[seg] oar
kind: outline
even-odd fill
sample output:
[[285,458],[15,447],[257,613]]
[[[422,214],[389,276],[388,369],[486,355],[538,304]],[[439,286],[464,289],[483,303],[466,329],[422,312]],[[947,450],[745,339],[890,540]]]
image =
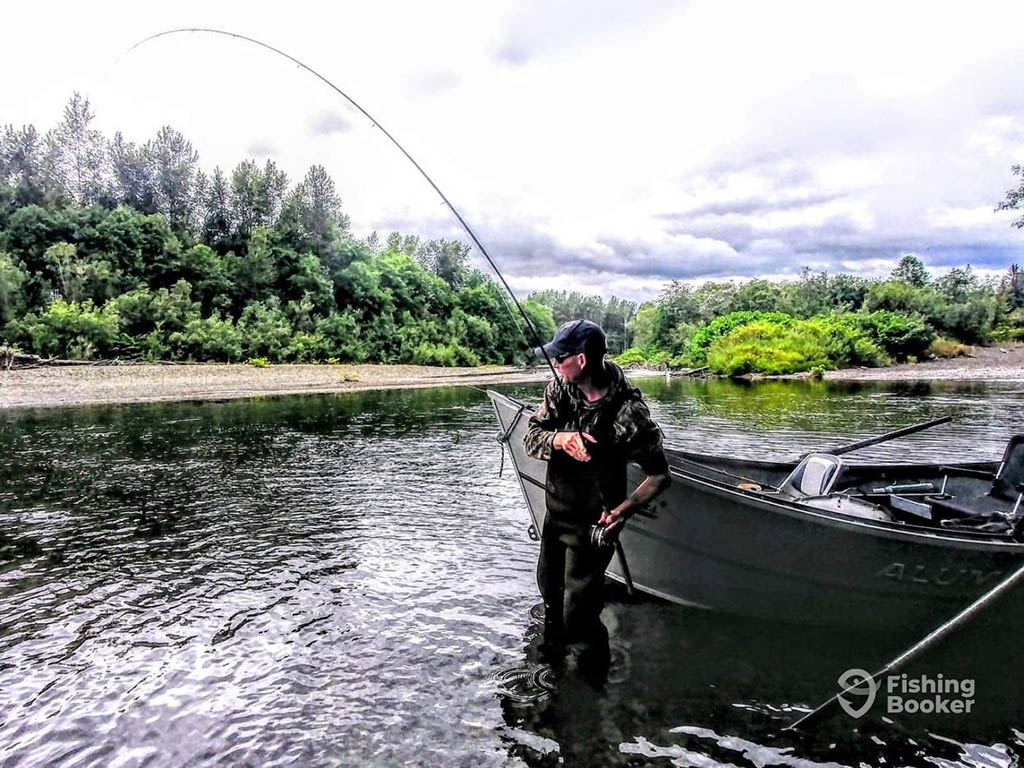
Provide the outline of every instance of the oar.
[[628,596],[635,597],[635,591],[630,571],[621,542],[616,536],[615,545],[615,550],[622,568],[623,575]]
[[834,448],[824,452],[834,455],[841,455],[890,440],[918,432],[931,427],[950,422],[953,417],[949,415],[932,420],[912,425],[870,438]]
[[[895,658],[870,677],[876,686],[879,679],[893,673],[985,609],[1024,579],[1024,564],[1020,568],[943,624],[938,627],[917,643]],[[842,695],[862,687],[864,680],[856,684],[834,696],[820,705],[811,712],[787,726],[784,730],[793,730],[810,725],[831,713]]]

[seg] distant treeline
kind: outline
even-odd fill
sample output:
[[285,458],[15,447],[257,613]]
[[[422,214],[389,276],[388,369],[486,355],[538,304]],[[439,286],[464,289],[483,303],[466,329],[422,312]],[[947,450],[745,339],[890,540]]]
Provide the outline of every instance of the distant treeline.
[[[217,167],[209,175],[200,167],[198,154],[181,134],[167,126],[146,144],[134,145],[118,133],[110,140],[91,127],[94,116],[88,100],[77,94],[69,101],[60,124],[41,136],[33,126],[6,126],[0,136],[0,341],[41,356],[86,359],[330,361],[369,361],[448,365],[513,362],[528,346],[495,281],[469,266],[468,245],[395,233],[382,240],[375,233],[363,242],[354,238],[331,177],[316,165],[296,185],[272,162],[243,161],[227,174]],[[524,308],[544,337],[555,331],[550,309],[528,300]]]
[[[316,165],[295,185],[273,162],[242,161],[227,174],[218,167],[206,174],[191,143],[169,126],[140,146],[117,134],[110,140],[91,127],[94,116],[88,100],[75,93],[58,125],[41,136],[33,126],[6,126],[0,136],[0,342],[43,356],[81,359],[331,361],[367,361],[449,365],[509,362],[524,359],[528,344],[497,283],[469,265],[467,244],[400,234],[356,240],[330,175]],[[601,323],[608,334],[610,351],[622,360],[708,368],[723,373],[781,373],[855,365],[869,365],[963,352],[963,345],[1024,338],[1024,273],[1014,264],[1001,279],[981,280],[968,266],[934,279],[919,259],[908,254],[886,280],[869,280],[806,270],[794,281],[707,282],[696,288],[674,281],[656,301],[642,304],[569,292],[542,291],[523,303],[541,336],[549,339],[558,323],[582,317]],[[1019,189],[1010,191],[1000,208],[1024,208],[1024,175]]]
[[744,283],[708,282],[696,288],[674,281],[657,301],[640,306],[630,326],[632,346],[620,360],[663,363],[676,366],[707,366],[716,372],[734,375],[746,373],[788,373],[859,365],[870,366],[964,353],[969,345],[1024,338],[1024,271],[1012,264],[1002,278],[982,280],[967,265],[934,279],[917,256],[905,255],[888,279],[870,280],[843,274],[815,273],[806,268],[796,281],[778,282],[757,279]]

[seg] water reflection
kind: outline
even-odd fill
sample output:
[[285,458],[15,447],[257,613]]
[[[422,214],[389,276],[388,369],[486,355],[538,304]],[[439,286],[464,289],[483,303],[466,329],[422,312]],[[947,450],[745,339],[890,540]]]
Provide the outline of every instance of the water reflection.
[[[837,670],[882,659],[905,638],[838,638],[702,614],[657,601],[612,599],[605,613],[611,662],[606,680],[543,667],[537,652],[535,545],[525,536],[526,516],[518,486],[508,473],[499,480],[496,430],[486,397],[470,388],[8,413],[0,415],[0,763],[24,765],[243,764],[601,765],[881,763],[1001,764],[1024,753],[1012,727],[972,739],[880,729],[788,737],[780,729],[799,709],[829,696]],[[964,419],[866,454],[866,458],[936,458],[994,458],[1013,431],[1024,431],[1024,394],[1008,386],[892,385],[774,382],[753,386],[655,379],[640,382],[673,444],[738,454],[787,456],[958,410]],[[534,400],[539,388],[512,388]]]

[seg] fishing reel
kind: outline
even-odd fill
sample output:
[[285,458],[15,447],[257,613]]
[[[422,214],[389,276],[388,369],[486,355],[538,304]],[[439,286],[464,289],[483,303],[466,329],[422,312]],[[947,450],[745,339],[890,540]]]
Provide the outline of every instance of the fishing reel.
[[594,548],[601,549],[614,546],[615,539],[614,534],[608,533],[607,526],[598,524],[590,527],[589,536],[590,543]]

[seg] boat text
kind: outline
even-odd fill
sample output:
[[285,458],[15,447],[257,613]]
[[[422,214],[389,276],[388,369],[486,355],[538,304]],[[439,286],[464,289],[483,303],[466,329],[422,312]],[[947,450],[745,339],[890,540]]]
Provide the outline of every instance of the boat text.
[[938,570],[922,565],[916,565],[899,562],[894,562],[877,572],[875,576],[889,579],[899,582],[909,582],[921,584],[933,584],[941,586],[963,585],[984,586],[990,583],[994,585],[1006,574],[1000,570],[986,571],[978,569],[944,567]]

